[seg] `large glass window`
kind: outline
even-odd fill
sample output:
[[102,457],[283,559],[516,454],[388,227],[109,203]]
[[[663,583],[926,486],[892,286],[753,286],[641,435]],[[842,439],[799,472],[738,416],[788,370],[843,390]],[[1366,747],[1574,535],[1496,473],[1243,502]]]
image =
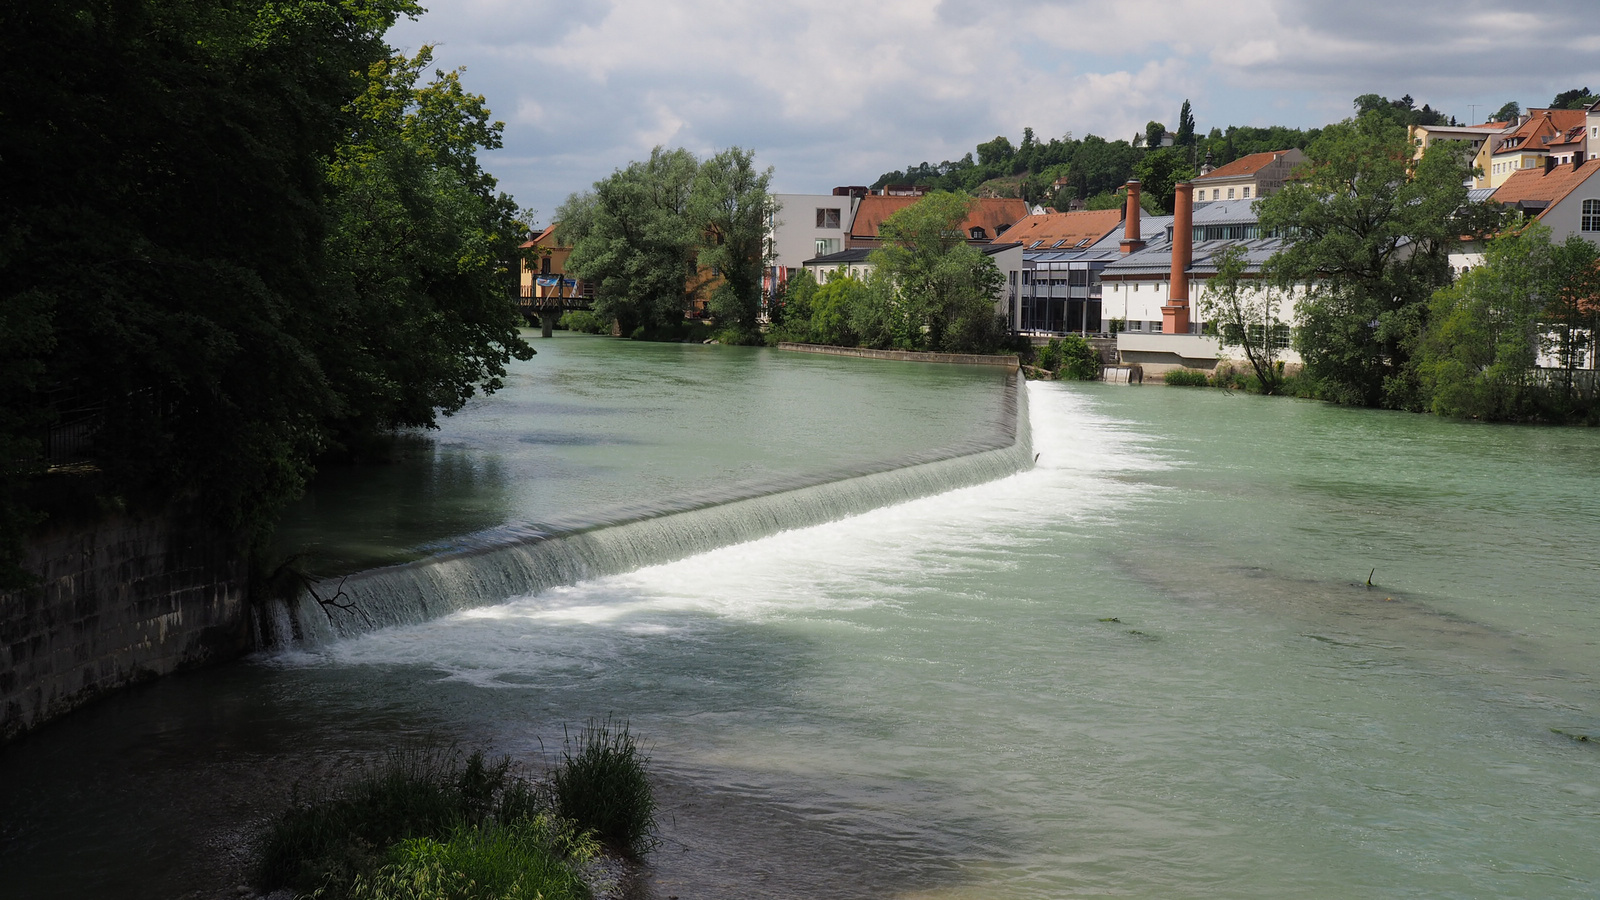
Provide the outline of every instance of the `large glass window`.
[[816,227],[820,229],[841,229],[841,210],[837,208],[816,208]]
[[1587,232],[1600,232],[1600,199],[1588,199],[1583,201],[1582,210],[1581,230]]

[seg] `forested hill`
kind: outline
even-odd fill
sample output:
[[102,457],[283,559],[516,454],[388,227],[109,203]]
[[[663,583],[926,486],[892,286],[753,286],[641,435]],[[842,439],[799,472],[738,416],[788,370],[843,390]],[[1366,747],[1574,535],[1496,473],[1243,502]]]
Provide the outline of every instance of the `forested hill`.
[[[1197,130],[1189,101],[1183,102],[1171,147],[1162,147],[1167,125],[1153,121],[1134,139],[1110,140],[1091,134],[1077,140],[1071,134],[1041,142],[1030,128],[1025,128],[1019,145],[1002,135],[980,145],[960,159],[933,164],[925,162],[881,175],[873,185],[914,184],[978,195],[1014,197],[1064,210],[1075,197],[1092,209],[1112,208],[1120,203],[1117,191],[1131,178],[1138,177],[1155,207],[1170,213],[1174,184],[1195,175],[1209,154],[1212,165],[1219,167],[1249,154],[1294,148],[1305,149],[1321,129],[1240,126],[1214,127],[1202,135]],[[1454,121],[1425,104],[1417,108],[1409,95],[1393,101],[1374,93],[1354,99],[1355,114],[1377,111],[1401,124],[1448,124]]]

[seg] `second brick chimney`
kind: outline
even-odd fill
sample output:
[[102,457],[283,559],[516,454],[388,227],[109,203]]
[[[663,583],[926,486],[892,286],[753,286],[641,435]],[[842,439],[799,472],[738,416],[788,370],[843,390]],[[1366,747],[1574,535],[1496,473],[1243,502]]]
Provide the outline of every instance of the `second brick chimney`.
[[1140,214],[1140,182],[1135,178],[1126,183],[1127,195],[1124,216],[1125,229],[1123,238],[1120,244],[1121,252],[1127,255],[1142,249],[1145,243],[1141,237]]
[[1193,239],[1193,185],[1185,181],[1176,185],[1172,242],[1169,300],[1162,308],[1164,334],[1188,334],[1190,325],[1188,269],[1192,261]]

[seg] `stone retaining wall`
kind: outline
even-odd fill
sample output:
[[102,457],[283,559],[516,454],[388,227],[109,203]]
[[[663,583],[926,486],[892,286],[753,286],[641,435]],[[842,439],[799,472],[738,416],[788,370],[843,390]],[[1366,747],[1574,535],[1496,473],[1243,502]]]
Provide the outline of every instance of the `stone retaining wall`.
[[781,342],[776,346],[782,350],[840,356],[907,361],[952,364],[999,366],[1013,372],[1020,366],[1016,355],[995,355],[957,354],[888,350]]
[[33,591],[0,592],[0,741],[5,741],[108,692],[169,673],[237,657],[248,649],[246,602],[246,563],[235,543],[198,524],[169,517],[136,518],[121,515],[92,528],[44,536],[31,545],[26,567],[40,577],[41,585]]

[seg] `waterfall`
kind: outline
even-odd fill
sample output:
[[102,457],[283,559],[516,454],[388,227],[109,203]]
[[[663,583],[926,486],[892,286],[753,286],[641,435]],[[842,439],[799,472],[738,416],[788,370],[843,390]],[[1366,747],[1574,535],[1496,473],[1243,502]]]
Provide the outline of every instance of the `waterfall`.
[[465,538],[461,547],[425,559],[312,582],[293,599],[262,610],[255,624],[260,645],[316,644],[385,627],[415,623],[584,580],[618,574],[795,529],[826,523],[882,507],[994,480],[1031,467],[1033,460],[1026,391],[1019,373],[1006,385],[992,438],[868,468],[759,485],[738,485],[668,504],[613,510],[588,520],[505,527]]

